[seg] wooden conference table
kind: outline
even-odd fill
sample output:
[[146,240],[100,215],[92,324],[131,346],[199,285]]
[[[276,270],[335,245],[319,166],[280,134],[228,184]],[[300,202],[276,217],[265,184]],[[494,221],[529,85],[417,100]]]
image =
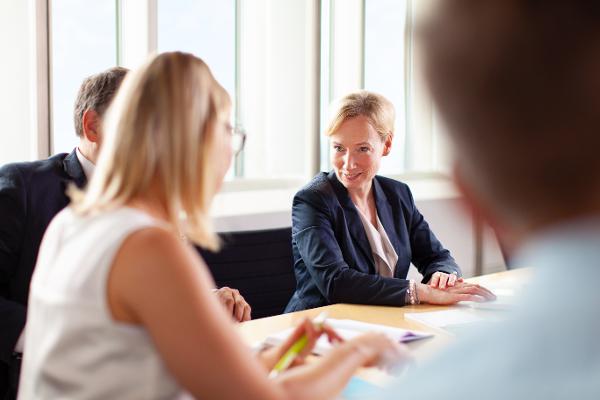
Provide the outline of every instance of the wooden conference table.
[[[296,325],[305,317],[313,318],[326,309],[329,318],[342,319],[352,319],[360,321],[434,333],[434,337],[413,342],[408,344],[415,361],[419,363],[435,354],[443,347],[456,340],[456,336],[444,330],[425,325],[405,318],[405,313],[436,311],[463,308],[484,318],[491,317],[500,311],[477,309],[472,309],[462,305],[448,306],[441,306],[423,305],[399,307],[373,306],[346,304],[337,304],[328,306],[249,321],[239,325],[241,335],[248,344],[252,345],[265,339],[268,335]],[[495,290],[517,290],[531,279],[532,271],[528,268],[524,268],[467,279],[468,282],[477,283]],[[359,375],[372,381],[379,380],[375,369],[364,369]]]

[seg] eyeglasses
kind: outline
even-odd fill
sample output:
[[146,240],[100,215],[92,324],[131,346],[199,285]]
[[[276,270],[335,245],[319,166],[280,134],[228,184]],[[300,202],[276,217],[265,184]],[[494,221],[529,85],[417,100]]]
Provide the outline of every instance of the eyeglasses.
[[245,144],[246,138],[246,131],[242,128],[238,126],[234,127],[228,125],[228,131],[231,135],[232,139],[232,148],[234,155],[238,155],[243,149]]

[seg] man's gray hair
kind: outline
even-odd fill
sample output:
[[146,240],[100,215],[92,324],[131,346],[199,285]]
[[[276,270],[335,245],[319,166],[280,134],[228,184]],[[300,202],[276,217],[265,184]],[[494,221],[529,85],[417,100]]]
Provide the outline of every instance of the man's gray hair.
[[114,67],[100,73],[87,77],[81,85],[74,106],[74,121],[76,134],[81,138],[83,135],[83,125],[82,120],[84,113],[88,110],[93,110],[101,116],[102,116],[108,107],[129,69],[118,67]]

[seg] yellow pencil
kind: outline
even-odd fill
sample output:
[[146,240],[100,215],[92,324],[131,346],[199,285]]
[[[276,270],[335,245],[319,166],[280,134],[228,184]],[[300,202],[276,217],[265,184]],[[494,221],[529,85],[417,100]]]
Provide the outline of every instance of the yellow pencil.
[[[280,373],[286,370],[292,363],[296,358],[304,349],[308,342],[308,337],[305,333],[295,342],[290,347],[282,357],[281,357],[272,370],[269,375],[269,378],[274,378]],[[319,329],[324,323],[327,317],[327,312],[321,312],[318,316],[314,318],[312,322],[315,327]]]

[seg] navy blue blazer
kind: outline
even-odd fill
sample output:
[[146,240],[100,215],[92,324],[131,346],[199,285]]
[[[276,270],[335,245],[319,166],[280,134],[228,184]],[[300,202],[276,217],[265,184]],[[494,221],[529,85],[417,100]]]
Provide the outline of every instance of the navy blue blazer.
[[427,282],[435,271],[462,273],[452,257],[435,236],[416,207],[411,193],[407,185],[398,181],[379,176],[373,178],[373,188],[378,216],[398,256],[394,277],[384,277],[377,274],[371,249],[362,223],[357,210],[350,198],[346,189],[338,180],[334,172],[322,172],[296,194],[293,201],[292,218],[292,242],[297,288],[286,308],[285,313],[337,303],[404,306],[408,282],[406,278],[411,261],[424,276],[423,282]]
[[36,263],[39,246],[45,231],[53,217],[70,203],[65,191],[68,183],[73,182],[81,188],[86,182],[85,175],[74,151],[69,154],[63,153],[39,161],[8,164],[0,168],[0,349],[0,362],[8,363],[17,340],[25,324],[30,280]]

